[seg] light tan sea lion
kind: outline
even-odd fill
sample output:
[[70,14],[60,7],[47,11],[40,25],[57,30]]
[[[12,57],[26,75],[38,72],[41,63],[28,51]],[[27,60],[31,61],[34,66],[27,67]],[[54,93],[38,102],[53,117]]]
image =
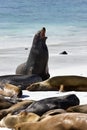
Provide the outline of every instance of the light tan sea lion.
[[15,125],[19,123],[28,122],[35,122],[39,120],[40,116],[36,115],[38,114],[33,113],[23,112],[18,113],[20,114],[14,115],[9,114],[3,118],[0,122],[0,127],[14,128]]
[[32,91],[36,91],[34,90],[41,91],[51,90],[66,91],[87,91],[87,77],[77,76],[73,76],[69,75],[71,76],[58,76],[50,78],[47,80],[41,82],[35,83],[27,87],[27,90]]
[[49,116],[45,118],[38,122],[32,123],[21,123],[17,125],[16,125],[14,130],[87,130],[87,114],[79,113],[62,113],[64,114],[60,114],[53,116]]
[[83,104],[85,105],[78,105],[71,107],[70,107],[65,111],[69,112],[72,112],[85,113],[87,114],[87,104]]
[[13,105],[7,109],[4,109],[0,111],[0,120],[8,114],[11,113],[13,114],[17,112],[17,113],[21,112],[21,111],[26,109],[26,107],[27,107],[33,102],[35,101],[31,100],[24,100],[20,102],[18,102],[18,103]]
[[22,92],[21,88],[18,87],[14,85],[7,83],[6,84],[2,84],[4,85],[0,88],[0,95],[6,96],[9,97],[21,97],[22,96]]
[[66,113],[66,110],[62,109],[52,109],[54,110],[50,110],[43,114],[39,120],[43,120],[42,119],[47,117],[48,116],[52,116],[63,113]]

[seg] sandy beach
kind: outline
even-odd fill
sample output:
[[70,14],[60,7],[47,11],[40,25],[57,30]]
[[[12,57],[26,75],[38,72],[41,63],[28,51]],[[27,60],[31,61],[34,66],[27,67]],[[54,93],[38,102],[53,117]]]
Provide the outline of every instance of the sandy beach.
[[[64,75],[74,75],[87,76],[87,59],[86,61],[87,56],[86,47],[82,48],[82,46],[76,47],[76,48],[72,46],[61,46],[57,45],[59,46],[48,46],[49,50],[49,69],[51,77],[55,76]],[[29,53],[30,48],[20,47],[22,48],[16,48],[0,49],[0,76],[4,75],[15,74],[16,67],[20,64],[26,61],[27,58]],[[87,92],[74,92],[76,91],[68,92],[60,92],[56,91],[48,92],[50,91],[44,92],[29,92],[26,90],[24,90],[23,93],[22,99],[32,99],[37,100],[47,98],[47,97],[60,96],[66,95],[72,93],[76,94],[80,100],[80,104],[87,104]],[[68,53],[67,55],[59,54],[64,51],[65,51]],[[8,130],[10,129],[4,128],[0,128],[0,130]]]
[[[49,51],[49,69],[51,77],[53,76],[60,75],[76,75],[87,76],[87,59],[86,61],[87,57],[87,47],[86,45],[82,46],[81,44],[81,46],[77,46],[69,45],[69,47],[66,43],[65,45],[55,45],[53,46],[49,45],[48,47]],[[26,61],[29,54],[30,48],[26,47],[20,47],[18,48],[14,48],[0,49],[0,75],[15,74],[15,71],[18,65]],[[59,54],[62,52],[65,51],[67,52],[67,55]]]

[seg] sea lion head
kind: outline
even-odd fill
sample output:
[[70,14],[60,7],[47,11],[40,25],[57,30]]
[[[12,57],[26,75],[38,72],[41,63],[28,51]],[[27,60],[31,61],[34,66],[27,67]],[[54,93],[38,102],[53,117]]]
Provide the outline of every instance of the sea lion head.
[[37,83],[32,84],[26,88],[28,91],[33,91],[37,90],[40,91],[44,91],[49,89],[48,86],[39,82]]
[[26,88],[28,91],[40,90],[41,88],[40,83],[35,83],[33,84],[32,84]]

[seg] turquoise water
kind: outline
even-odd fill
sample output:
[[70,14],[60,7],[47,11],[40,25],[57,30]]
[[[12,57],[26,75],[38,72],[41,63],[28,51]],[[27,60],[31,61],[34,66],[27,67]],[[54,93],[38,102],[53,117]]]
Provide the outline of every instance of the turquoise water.
[[64,44],[70,45],[72,44],[77,45],[81,44],[79,45],[85,44],[86,46],[87,38],[86,39],[87,31],[87,0],[0,0],[0,46],[1,48],[6,47],[26,46],[30,46],[32,42],[33,36],[38,30],[44,26],[47,28],[48,44],[51,45],[61,45],[59,44],[66,45]]

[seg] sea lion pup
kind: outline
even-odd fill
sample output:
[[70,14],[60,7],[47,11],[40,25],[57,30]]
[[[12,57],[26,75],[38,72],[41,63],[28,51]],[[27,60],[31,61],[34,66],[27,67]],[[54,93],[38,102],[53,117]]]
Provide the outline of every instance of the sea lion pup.
[[40,76],[36,75],[30,75],[32,76],[26,75],[2,75],[4,76],[0,76],[0,86],[2,86],[2,85],[7,83],[12,84],[16,86],[21,88],[21,90],[25,90],[27,86],[32,84],[33,83],[39,82],[43,80],[42,79]]
[[78,97],[74,94],[71,94],[67,95],[58,97],[54,97],[46,98],[41,100],[35,101],[25,109],[25,111],[30,112],[36,113],[37,114],[41,116],[46,112],[53,109],[65,109],[65,111],[68,107],[72,106],[79,105],[79,101]]
[[53,116],[49,116],[45,118],[38,122],[32,123],[21,123],[16,125],[14,129],[15,130],[87,130],[87,114],[79,113],[62,113],[64,114],[60,114]]
[[8,114],[8,115],[3,118],[0,122],[0,127],[14,128],[15,125],[19,123],[26,122],[35,122],[39,120],[40,116],[38,116],[38,115],[34,113],[20,112],[19,114],[15,115]]
[[65,111],[70,112],[74,112],[83,113],[87,113],[87,104],[83,105],[78,105],[71,107],[70,107]]
[[0,95],[6,96],[9,97],[16,97],[14,98],[18,97],[21,97],[22,96],[22,92],[21,88],[18,87],[14,85],[7,83],[5,84],[2,85],[4,86],[0,86]]
[[18,102],[18,103],[13,105],[7,109],[0,110],[0,120],[8,114],[10,113],[15,114],[16,114],[17,111],[17,114],[26,109],[26,107],[27,107],[33,102],[35,101],[31,100],[24,100],[20,102]]
[[77,76],[73,76],[69,75],[71,76],[57,76],[50,78],[47,80],[41,82],[35,83],[27,87],[26,89],[30,91],[35,91],[36,90],[41,91],[45,90],[43,91],[48,90],[56,90],[61,91],[59,90],[64,91],[87,91],[87,77]]

